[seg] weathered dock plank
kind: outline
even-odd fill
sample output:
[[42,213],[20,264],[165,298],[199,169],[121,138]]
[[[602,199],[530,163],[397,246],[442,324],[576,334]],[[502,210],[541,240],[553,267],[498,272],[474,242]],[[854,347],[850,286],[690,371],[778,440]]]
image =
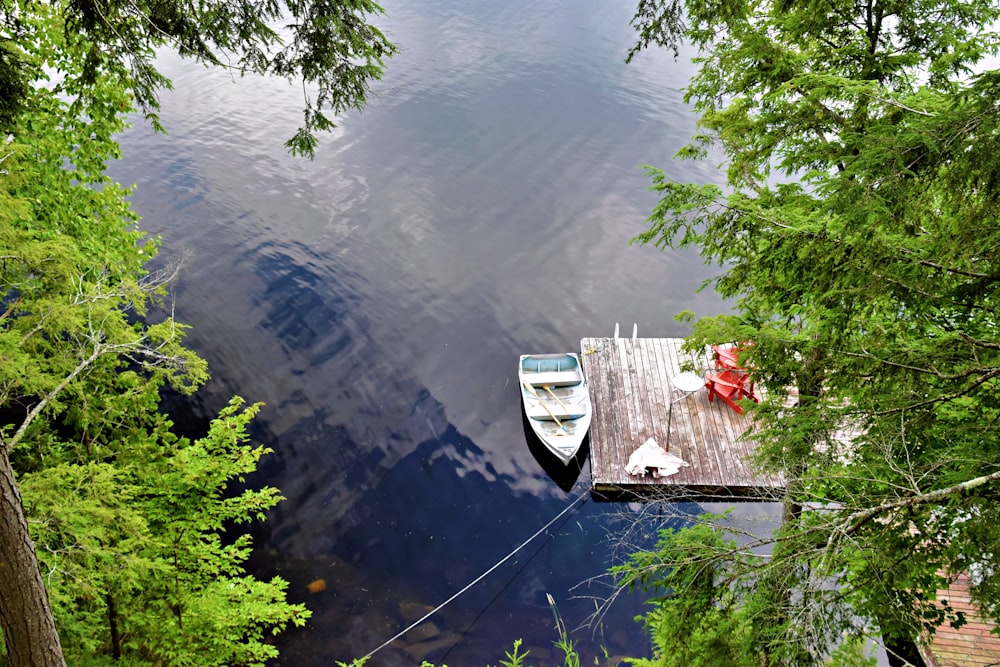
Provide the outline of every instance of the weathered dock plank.
[[[784,479],[762,474],[752,465],[754,450],[753,439],[741,437],[754,429],[752,420],[719,401],[710,402],[705,388],[687,395],[673,386],[673,379],[681,372],[683,363],[691,364],[702,374],[713,365],[707,350],[696,358],[681,352],[682,338],[583,338],[581,342],[581,357],[590,388],[593,410],[590,438],[592,486],[595,497],[641,497],[650,495],[693,498],[775,499],[784,488]],[[690,464],[675,475],[659,478],[629,475],[626,470],[629,455],[651,436],[657,443]]]

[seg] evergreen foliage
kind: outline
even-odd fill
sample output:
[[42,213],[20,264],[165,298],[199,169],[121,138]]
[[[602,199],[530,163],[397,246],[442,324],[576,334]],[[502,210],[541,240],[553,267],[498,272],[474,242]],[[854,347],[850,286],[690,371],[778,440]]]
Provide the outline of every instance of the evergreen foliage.
[[247,445],[246,427],[259,408],[235,398],[213,423],[207,436],[192,441],[175,435],[159,404],[163,388],[192,393],[208,377],[206,364],[183,345],[185,326],[155,311],[178,267],[150,270],[159,242],[143,233],[127,200],[130,190],[105,177],[106,163],[120,156],[116,138],[138,106],[156,126],[157,91],[171,84],[154,66],[155,51],[165,46],[210,65],[301,80],[308,86],[303,127],[287,144],[292,152],[312,155],[316,131],[332,128],[332,115],[364,104],[370,82],[381,75],[383,63],[396,49],[366,18],[382,12],[375,3],[325,0],[170,2],[138,0],[0,0],[0,505],[0,623],[11,665],[55,665],[70,664],[263,665],[276,651],[266,638],[291,624],[302,625],[310,612],[285,601],[285,581],[257,581],[242,570],[251,542],[238,526],[259,518],[281,498],[276,489],[238,490],[267,448]]
[[734,543],[726,540],[705,523],[688,529],[663,529],[654,550],[633,552],[626,564],[612,569],[622,585],[656,594],[647,601],[654,607],[641,619],[652,639],[653,655],[651,659],[634,659],[629,662],[638,667],[727,667],[753,663],[741,659],[746,655],[750,621],[748,611],[734,605],[738,597],[732,587],[735,583],[726,580],[725,573],[733,565],[723,560],[713,560],[710,556],[723,548],[738,559]]
[[181,665],[262,665],[278,652],[263,641],[265,632],[303,623],[309,615],[302,606],[284,603],[285,581],[260,582],[246,575],[242,566],[249,554],[250,540],[246,533],[224,541],[224,529],[259,518],[281,498],[273,488],[246,490],[229,497],[227,487],[254,470],[265,448],[247,446],[246,425],[260,406],[243,407],[236,398],[213,423],[207,437],[192,441],[171,435],[169,421],[157,413],[154,401],[149,425],[135,425],[116,439],[98,461],[69,445],[62,460],[22,477],[22,487],[42,570],[48,573],[47,584],[57,616],[63,646],[69,664],[102,664],[102,660],[128,655],[134,664]]
[[[0,4],[0,82],[10,84],[0,87],[0,130],[10,110],[21,107],[31,83],[49,78],[38,59],[54,58],[60,78],[53,86],[71,97],[81,96],[88,113],[99,100],[87,94],[101,77],[118,82],[154,125],[158,127],[158,92],[172,84],[155,66],[156,50],[166,48],[210,66],[223,67],[241,76],[249,73],[278,76],[303,85],[303,125],[285,144],[291,152],[311,157],[319,141],[315,133],[333,128],[336,114],[364,107],[371,83],[382,77],[385,62],[397,49],[370,20],[384,12],[373,0],[225,0],[209,3],[192,0],[63,0],[40,4],[29,0],[3,0]],[[44,35],[55,50],[47,53],[35,48],[35,40]],[[36,58],[25,58],[22,51],[35,52]]]
[[[774,587],[742,588],[740,605],[768,613],[753,623],[759,664],[803,664],[825,660],[831,643],[845,636],[909,642],[945,623],[964,623],[935,592],[960,571],[978,572],[972,596],[995,618],[1000,611],[997,499],[1000,464],[997,319],[1000,234],[998,207],[1000,73],[987,68],[985,58],[996,55],[998,5],[985,0],[866,0],[731,2],[642,0],[634,21],[641,37],[631,57],[650,44],[676,48],[686,40],[696,49],[698,70],[684,94],[700,116],[700,131],[679,159],[724,158],[727,186],[672,181],[661,169],[648,169],[659,201],[637,241],[664,247],[696,247],[720,272],[708,285],[733,302],[735,314],[697,321],[690,345],[753,340],[743,359],[768,389],[768,399],[755,409],[762,465],[789,478],[784,521],[767,562],[731,564],[745,576]],[[706,556],[706,568],[726,560],[727,556]]]

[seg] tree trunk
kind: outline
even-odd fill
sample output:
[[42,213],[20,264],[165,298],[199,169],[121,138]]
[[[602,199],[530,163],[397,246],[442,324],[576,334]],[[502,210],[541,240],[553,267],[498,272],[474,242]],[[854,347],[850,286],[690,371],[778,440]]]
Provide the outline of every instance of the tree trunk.
[[116,603],[111,593],[109,591],[106,595],[106,599],[108,614],[109,628],[111,637],[112,651],[112,657],[116,660],[120,658],[122,653],[121,638],[120,632],[118,626],[118,616]]
[[[796,653],[788,653],[794,633],[790,626],[792,615],[792,588],[803,579],[793,570],[796,566],[796,553],[794,549],[786,555],[789,543],[777,543],[772,551],[771,560],[773,567],[762,581],[762,585],[766,586],[772,601],[772,620],[774,631],[765,630],[760,656],[760,667],[767,667],[794,659]],[[804,452],[812,450],[817,444],[811,440],[800,444],[796,449],[796,457],[785,472],[787,479],[782,509],[782,526],[789,526],[798,522],[803,510],[801,500],[801,479],[806,471]],[[799,372],[798,387],[800,402],[803,397],[818,399],[821,394],[824,353],[820,348],[812,351]],[[808,662],[810,657],[804,646],[798,643],[796,650],[801,662]],[[783,657],[775,656],[774,647],[780,647],[784,653]]]
[[4,443],[0,443],[0,625],[12,667],[66,667],[54,621],[25,516],[20,494]]

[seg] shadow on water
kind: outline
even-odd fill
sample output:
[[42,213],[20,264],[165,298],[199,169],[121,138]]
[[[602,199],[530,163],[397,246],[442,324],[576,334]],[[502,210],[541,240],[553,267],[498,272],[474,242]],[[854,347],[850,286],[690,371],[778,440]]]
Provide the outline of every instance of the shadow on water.
[[[254,553],[251,569],[261,576],[279,575],[290,581],[290,599],[306,603],[314,614],[305,628],[278,637],[281,657],[274,665],[317,665],[352,658],[379,647],[370,665],[418,665],[424,660],[450,664],[487,664],[520,637],[539,665],[560,663],[552,644],[558,637],[546,594],[553,593],[564,616],[578,623],[594,610],[587,587],[566,594],[602,569],[603,553],[599,543],[604,512],[591,503],[543,502],[535,495],[508,491],[494,480],[491,470],[460,465],[483,456],[477,445],[449,424],[440,436],[424,440],[378,479],[370,478],[354,505],[364,508],[364,520],[342,530],[335,544],[326,552],[297,557],[278,547],[280,536],[275,536]],[[617,627],[607,638],[596,634],[599,630],[572,628],[573,637],[592,661],[599,655],[594,642],[620,655],[642,642],[641,626]],[[585,451],[572,467],[558,466],[578,478]],[[457,503],[459,486],[473,490]],[[546,529],[528,538],[544,524]]]
[[568,493],[576,486],[589,455],[590,435],[586,435],[577,454],[566,464],[552,454],[532,429],[522,405],[521,414],[525,441],[534,458],[545,473],[561,490]]

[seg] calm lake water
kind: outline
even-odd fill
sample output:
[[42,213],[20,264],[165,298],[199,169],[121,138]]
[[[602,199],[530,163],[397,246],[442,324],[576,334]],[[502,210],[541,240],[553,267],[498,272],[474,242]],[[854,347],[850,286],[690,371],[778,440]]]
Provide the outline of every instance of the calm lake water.
[[[641,165],[663,166],[680,179],[720,180],[711,166],[671,165],[671,158],[696,128],[679,92],[693,68],[665,53],[646,54],[627,67],[623,59],[633,40],[630,3],[606,0],[388,1],[382,24],[401,48],[366,111],[344,116],[312,162],[286,156],[283,145],[301,119],[302,88],[282,81],[238,78],[166,56],[162,62],[177,90],[162,97],[166,137],[138,124],[123,140],[125,159],[112,169],[116,179],[140,184],[133,199],[147,230],[163,237],[163,256],[192,255],[175,292],[177,317],[195,326],[189,342],[210,362],[214,380],[187,406],[195,418],[208,418],[234,393],[266,404],[253,436],[274,448],[254,482],[274,484],[288,497],[258,531],[254,569],[287,577],[292,599],[306,601],[315,614],[305,630],[290,630],[279,639],[282,665],[327,665],[366,654],[491,567],[587,491],[588,468],[552,478],[526,445],[516,381],[517,354],[578,349],[580,337],[610,335],[616,321],[647,336],[681,336],[689,332],[671,317],[683,308],[714,315],[725,307],[712,293],[694,293],[710,272],[695,255],[628,246],[655,202]],[[610,536],[641,508],[586,500],[432,619],[438,634],[422,644],[414,634],[377,653],[371,665],[418,664],[421,658],[461,665],[497,664],[514,639],[524,638],[536,664],[556,664],[550,593],[570,629],[583,625],[606,590],[596,578],[622,553]],[[598,655],[647,655],[648,642],[632,617],[643,610],[641,597],[624,596],[597,625],[572,632],[590,665]],[[323,578],[327,589],[311,594],[306,584]],[[630,535],[642,539],[656,520]]]

